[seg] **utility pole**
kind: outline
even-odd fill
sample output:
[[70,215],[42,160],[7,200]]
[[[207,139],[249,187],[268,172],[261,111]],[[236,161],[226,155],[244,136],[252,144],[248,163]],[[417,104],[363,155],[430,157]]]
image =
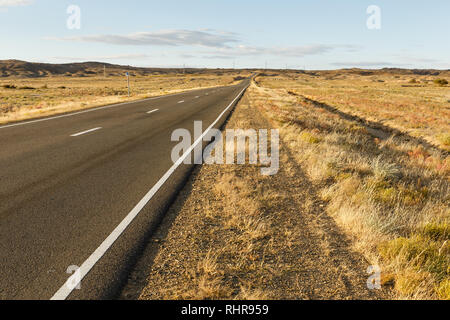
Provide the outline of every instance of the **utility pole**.
[[129,72],[126,72],[127,79],[128,89],[128,97],[130,97],[130,85]]
[[104,65],[104,78],[106,78],[106,65]]

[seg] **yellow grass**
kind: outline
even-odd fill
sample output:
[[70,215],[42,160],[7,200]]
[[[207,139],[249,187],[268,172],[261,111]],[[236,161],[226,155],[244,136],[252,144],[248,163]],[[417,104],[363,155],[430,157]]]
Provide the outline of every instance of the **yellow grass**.
[[[420,88],[401,87],[401,82],[395,78],[390,79],[391,83],[377,82],[373,79],[360,78],[329,80],[304,76],[289,76],[278,75],[277,77],[259,76],[250,90],[250,96],[255,110],[263,110],[280,129],[281,138],[295,156],[295,160],[305,169],[311,179],[322,191],[322,199],[328,202],[327,211],[353,240],[355,249],[364,254],[372,263],[381,265],[385,283],[393,282],[398,298],[421,299],[450,299],[449,291],[450,271],[449,230],[450,216],[449,201],[450,159],[446,153],[422,146],[419,140],[388,135],[382,140],[359,122],[331,110],[326,106],[332,106],[338,110],[384,122],[422,138],[437,142],[436,137],[449,129],[448,89],[427,84]],[[328,104],[325,106],[307,99],[308,97]]]
[[[325,72],[314,75],[290,73],[282,73],[272,77],[260,77],[256,80],[263,86],[275,89],[287,89],[293,93],[297,93],[314,100],[331,105],[347,113],[359,116],[369,120],[376,121],[407,132],[416,137],[421,137],[434,144],[450,151],[450,89],[448,85],[444,86],[436,85],[433,81],[442,77],[438,76],[420,76],[381,74],[376,74],[368,76],[359,76],[347,74],[343,71],[337,71],[331,76]],[[417,82],[413,85],[409,82],[413,79]]]

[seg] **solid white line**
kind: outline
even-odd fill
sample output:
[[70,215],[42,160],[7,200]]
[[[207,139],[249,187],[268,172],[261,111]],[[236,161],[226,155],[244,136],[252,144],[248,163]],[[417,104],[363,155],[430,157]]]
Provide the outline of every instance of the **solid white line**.
[[184,103],[186,101],[183,100],[181,101],[179,101],[178,104]]
[[39,119],[27,121],[0,126],[0,129],[2,129],[30,124],[62,118],[69,117],[77,115],[96,111],[106,109],[112,108],[129,104],[147,101],[165,98],[189,93],[195,90],[188,91],[177,93],[149,98],[145,99],[126,102],[115,104],[99,107],[89,109],[65,114],[46,118]]
[[50,300],[65,300],[71,293],[74,289],[88,273],[120,236],[134,219],[176,170],[191,153],[198,144],[201,143],[206,134],[215,126],[225,113],[229,110],[247,88],[244,88],[228,106],[224,110],[218,117],[204,132],[190,147],[173,165],[153,187],[149,191],[113,231],[93,253],[89,257],[81,266],[66,282],[55,294]]
[[146,113],[149,114],[159,111],[159,109],[157,109],[153,110]]
[[77,137],[88,133],[102,129],[102,127],[97,127],[99,128],[95,128],[81,132],[71,135],[71,137]]

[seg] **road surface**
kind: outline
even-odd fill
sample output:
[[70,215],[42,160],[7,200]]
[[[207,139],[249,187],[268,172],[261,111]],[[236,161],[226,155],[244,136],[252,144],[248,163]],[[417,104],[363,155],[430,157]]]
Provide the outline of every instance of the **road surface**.
[[[99,299],[112,298],[122,283],[146,239],[157,225],[162,215],[193,167],[183,164],[174,168],[170,152],[177,142],[170,142],[174,129],[183,128],[193,131],[194,121],[202,119],[204,130],[212,124],[217,128],[223,123],[237,97],[248,86],[248,79],[238,85],[200,90],[89,110],[51,118],[0,126],[0,299]],[[71,275],[73,280],[81,274],[85,275],[81,282],[81,289],[67,287],[66,282]],[[124,228],[124,233],[118,233],[119,224]],[[72,272],[81,266],[84,271]],[[157,191],[149,196],[149,190]]]

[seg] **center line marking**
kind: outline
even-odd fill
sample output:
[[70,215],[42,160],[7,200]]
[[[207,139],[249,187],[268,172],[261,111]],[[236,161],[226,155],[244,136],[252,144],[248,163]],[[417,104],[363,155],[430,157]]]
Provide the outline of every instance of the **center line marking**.
[[95,131],[102,129],[102,127],[97,127],[99,128],[95,128],[88,130],[78,133],[71,135],[71,137],[75,137],[79,136]]
[[183,100],[181,101],[179,101],[178,104],[184,103],[186,101]]
[[159,111],[159,109],[157,109],[153,110],[146,113],[149,114]]
[[203,140],[208,133],[219,121],[225,114],[241,96],[247,88],[249,86],[245,86],[242,90],[226,108],[222,112],[217,118],[174,164],[160,179],[128,214],[122,221],[89,257],[82,264],[78,271],[68,278],[66,282],[62,286],[53,296],[50,300],[65,300],[72,292],[75,288],[84,278],[104,255],[138,215],[141,211],[172,175],[175,171],[191,153]]

